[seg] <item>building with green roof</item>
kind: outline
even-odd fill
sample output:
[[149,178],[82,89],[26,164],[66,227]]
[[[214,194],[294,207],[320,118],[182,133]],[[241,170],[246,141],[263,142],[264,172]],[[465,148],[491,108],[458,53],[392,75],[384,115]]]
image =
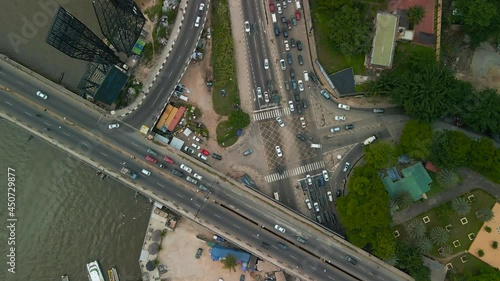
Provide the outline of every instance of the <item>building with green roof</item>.
[[[390,175],[384,176],[382,180],[385,186],[387,191],[392,199],[395,199],[400,193],[405,192],[409,192],[415,202],[425,197],[426,192],[430,191],[430,185],[432,181],[431,177],[430,177],[421,162],[415,164],[406,168],[402,169],[401,173],[402,175],[397,174],[396,177]],[[394,168],[389,170],[392,174],[397,173]]]
[[375,28],[375,35],[373,39],[372,47],[370,57],[370,67],[388,68],[392,68],[393,59],[395,48],[397,31],[398,23],[398,16],[387,12],[379,12],[376,17]]

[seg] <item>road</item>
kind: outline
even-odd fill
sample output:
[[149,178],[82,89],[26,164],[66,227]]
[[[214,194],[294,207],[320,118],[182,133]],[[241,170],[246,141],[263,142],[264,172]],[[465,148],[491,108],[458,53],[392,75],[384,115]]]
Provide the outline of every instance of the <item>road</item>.
[[[314,280],[335,280],[372,280],[374,273],[385,280],[401,280],[400,276],[396,275],[393,268],[386,268],[383,263],[373,258],[367,258],[365,253],[344,241],[331,238],[335,235],[323,231],[296,214],[291,213],[246,189],[236,186],[205,166],[200,166],[182,154],[155,147],[135,130],[118,121],[109,119],[85,108],[63,94],[48,88],[16,69],[2,68],[0,72],[0,83],[20,94],[1,91],[0,109],[10,115],[66,145],[73,151],[92,159],[105,167],[117,171],[124,165],[138,172],[144,168],[154,172],[149,177],[142,175],[136,182],[143,193],[148,191],[159,197],[162,203],[192,215],[197,214],[202,223],[215,226],[223,236],[235,242],[240,241],[239,245],[259,255],[278,260],[282,267],[295,274],[300,273]],[[144,158],[148,147],[155,149],[163,155],[168,155],[176,161],[175,168],[182,162],[192,167],[200,174],[204,176],[203,184],[209,186],[213,185],[207,199],[194,186],[183,179],[175,177],[167,170],[163,170],[146,162]],[[261,239],[274,243],[281,241],[290,247],[286,250],[264,252],[260,247]],[[249,229],[261,229],[264,236],[257,239],[248,239]],[[345,261],[345,255],[351,255],[359,261],[355,268]],[[42,90],[50,97],[46,100],[42,100],[34,94],[38,90]],[[286,234],[281,234],[273,229],[276,223],[287,229]],[[295,242],[297,235],[309,240],[305,246]],[[118,122],[122,126],[118,129],[110,130],[107,125]],[[47,127],[51,131],[43,131]],[[166,166],[171,169],[171,165]]]

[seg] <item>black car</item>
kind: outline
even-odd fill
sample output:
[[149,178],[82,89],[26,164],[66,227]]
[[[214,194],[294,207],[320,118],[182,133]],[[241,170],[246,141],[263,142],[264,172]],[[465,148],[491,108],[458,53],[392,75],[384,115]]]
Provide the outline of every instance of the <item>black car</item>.
[[297,48],[300,52],[302,49],[302,44],[300,40],[299,40],[296,42]]
[[302,108],[300,104],[300,103],[296,105],[297,113],[301,114],[302,112]]
[[259,34],[258,33],[258,28],[257,23],[254,23],[253,26],[253,30],[255,35]]
[[275,26],[274,29],[275,36],[279,36],[280,32],[279,27],[277,26]]
[[296,80],[292,79],[291,82],[293,91],[294,90],[298,89],[297,88],[297,84]]
[[283,82],[285,83],[285,87],[288,92],[290,90],[290,86],[288,81]]
[[281,18],[281,22],[285,24],[286,24],[287,20],[286,17],[282,16]]
[[284,173],[285,169],[284,166],[280,165],[278,165],[277,168],[278,175],[279,173],[280,175]]
[[295,92],[294,96],[295,100],[295,101],[299,102],[297,101],[300,101],[300,93],[299,92]]
[[289,53],[287,53],[287,62],[290,66],[293,62],[292,55]]
[[339,189],[337,189],[336,195],[338,199],[341,195],[341,190]]
[[266,249],[269,249],[270,248],[270,244],[269,244],[265,242],[261,242],[261,246]]
[[286,28],[285,28],[281,31],[283,32],[283,36],[286,38],[288,38],[288,32]]
[[309,74],[310,78],[313,82],[317,82],[317,78],[313,71],[310,71]]
[[345,130],[349,130],[354,128],[355,127],[351,124],[347,125],[345,125]]
[[303,135],[301,134],[297,134],[296,137],[300,140],[304,142],[308,139]]
[[292,80],[295,79],[295,73],[293,69],[290,69],[290,76]]
[[296,43],[294,38],[291,38],[290,41],[290,46],[291,48],[295,48],[296,47]]
[[267,88],[270,89],[271,89],[272,83],[270,79],[268,79],[267,82]]
[[298,59],[299,65],[303,65],[303,59],[302,55],[298,55]]
[[304,109],[307,108],[307,103],[305,99],[302,99],[302,106]]
[[284,250],[287,249],[287,246],[284,244],[280,242],[277,243],[280,248]]
[[219,160],[222,160],[222,156],[218,154],[214,153],[212,153],[212,158]]
[[177,176],[182,177],[184,176],[184,173],[176,169],[174,169],[173,168],[172,173]]

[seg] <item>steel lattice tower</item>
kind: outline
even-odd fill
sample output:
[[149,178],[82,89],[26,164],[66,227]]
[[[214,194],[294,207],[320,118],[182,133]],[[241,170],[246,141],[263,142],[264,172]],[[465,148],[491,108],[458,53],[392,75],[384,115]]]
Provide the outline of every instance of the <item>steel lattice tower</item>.
[[46,39],[47,43],[69,56],[73,58],[89,61],[95,61],[97,57],[98,59],[114,65],[120,63],[119,59],[107,45],[87,27],[67,11],[65,8],[60,7],[54,19]]
[[140,35],[146,19],[139,9],[134,0],[93,0],[93,4],[96,15],[103,34],[119,52],[123,52],[128,56],[132,55],[132,50]]

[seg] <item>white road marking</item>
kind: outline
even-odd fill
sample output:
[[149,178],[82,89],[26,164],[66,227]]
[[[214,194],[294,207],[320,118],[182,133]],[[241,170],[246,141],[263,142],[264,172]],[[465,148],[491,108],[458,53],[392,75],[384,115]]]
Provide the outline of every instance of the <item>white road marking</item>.
[[240,227],[234,224],[233,225],[233,226],[239,229],[240,229]]
[[14,106],[12,104],[6,101],[5,102],[5,103],[11,106]]
[[170,78],[172,74],[172,72],[170,72],[167,78]]
[[289,256],[292,257],[292,258],[297,260],[297,258],[295,256],[291,255]]
[[44,122],[45,125],[50,126],[52,126],[48,123]]
[[216,217],[221,219],[222,217],[216,214],[213,215],[216,216]]
[[[64,132],[63,133],[64,135],[69,136],[71,135]],[[106,157],[108,156],[106,155],[105,155]]]
[[336,280],[334,277],[330,276],[328,276],[329,279]]
[[166,187],[165,186],[159,183],[156,184],[160,186],[162,187]]
[[179,56],[177,60],[178,63],[181,58],[181,56]]
[[23,112],[26,114],[30,116],[31,116],[33,115],[27,112]]
[[5,73],[1,72],[0,73],[0,74],[5,75]]
[[318,269],[314,267],[309,265],[310,268],[314,270]]
[[23,82],[17,81],[19,84],[24,85],[25,85]]
[[185,198],[183,196],[177,193],[176,194],[176,195],[182,198]]
[[185,45],[186,47],[188,43],[188,40],[186,40]]
[[139,145],[133,142],[132,143],[133,145],[138,146],[139,146]]
[[99,153],[103,155],[106,157],[107,157],[109,156],[101,152]]

